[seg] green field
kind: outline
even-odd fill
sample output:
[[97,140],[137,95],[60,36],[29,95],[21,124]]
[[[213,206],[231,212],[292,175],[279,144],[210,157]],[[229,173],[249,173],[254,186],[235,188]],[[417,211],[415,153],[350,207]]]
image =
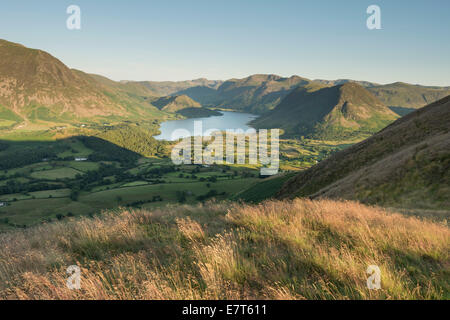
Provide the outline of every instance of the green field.
[[[172,203],[180,202],[179,192],[184,192],[186,198],[182,203],[192,204],[199,201],[195,198],[205,194],[214,189],[219,194],[213,198],[220,199],[225,199],[232,196],[256,182],[258,178],[244,178],[240,179],[219,180],[214,183],[200,182],[187,181],[178,183],[167,183],[150,185],[130,186],[135,183],[129,183],[122,186],[116,186],[108,190],[82,193],[76,201],[70,200],[70,189],[64,189],[33,192],[27,197],[20,194],[1,196],[1,201],[11,201],[8,206],[0,209],[0,229],[7,229],[12,226],[27,226],[63,216],[82,215],[97,213],[104,209],[109,209],[121,206],[126,206],[138,202],[140,207],[149,207],[162,206]],[[162,201],[154,201],[155,196],[161,197]],[[17,201],[12,201],[14,197]]]
[[64,179],[68,178],[70,179],[75,178],[76,175],[81,173],[83,173],[79,171],[71,168],[60,168],[48,170],[37,171],[33,172],[30,176],[37,179],[51,180]]
[[[4,203],[0,208],[0,230],[22,228],[53,220],[61,220],[69,216],[98,214],[103,210],[119,207],[158,207],[173,203],[185,203],[190,204],[215,198],[220,200],[232,198],[238,193],[258,181],[258,170],[246,167],[212,166],[208,167],[193,165],[174,166],[169,158],[143,157],[130,151],[122,149],[106,141],[73,137],[68,139],[53,141],[20,141],[3,140],[0,146],[0,202]],[[75,161],[75,157],[89,157],[88,161]]]

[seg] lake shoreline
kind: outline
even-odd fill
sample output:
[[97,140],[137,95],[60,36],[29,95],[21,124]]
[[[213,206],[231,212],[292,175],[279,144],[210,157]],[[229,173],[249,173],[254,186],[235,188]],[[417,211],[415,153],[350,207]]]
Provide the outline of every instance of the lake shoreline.
[[172,134],[177,130],[184,130],[193,134],[184,136],[194,136],[196,131],[194,127],[196,122],[201,122],[202,135],[203,137],[205,132],[214,129],[220,131],[241,129],[245,131],[252,128],[249,124],[259,116],[254,114],[231,111],[218,110],[221,114],[221,115],[205,117],[183,119],[181,120],[170,120],[161,123],[159,128],[160,134],[153,136],[156,140],[174,141],[178,139],[172,139]]

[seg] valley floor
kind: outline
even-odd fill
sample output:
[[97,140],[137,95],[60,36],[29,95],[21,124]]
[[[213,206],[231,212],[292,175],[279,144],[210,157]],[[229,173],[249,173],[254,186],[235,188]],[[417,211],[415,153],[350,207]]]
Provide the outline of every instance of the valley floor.
[[[149,124],[150,130],[143,124],[123,124],[88,132],[101,137],[79,135],[57,138],[57,131],[39,132],[0,137],[0,232],[20,228],[26,228],[40,223],[63,219],[73,216],[97,214],[106,209],[113,209],[121,206],[147,209],[164,206],[170,203],[183,203],[192,204],[214,198],[219,200],[236,199],[253,202],[269,198],[280,188],[284,178],[272,185],[266,184],[255,186],[264,179],[258,179],[259,171],[258,167],[247,165],[220,165],[208,166],[194,165],[174,166],[167,154],[172,144],[149,139],[156,131],[155,126]],[[350,145],[355,141],[320,141],[304,139],[282,139],[280,143],[280,171],[296,171],[311,167],[334,152]]]

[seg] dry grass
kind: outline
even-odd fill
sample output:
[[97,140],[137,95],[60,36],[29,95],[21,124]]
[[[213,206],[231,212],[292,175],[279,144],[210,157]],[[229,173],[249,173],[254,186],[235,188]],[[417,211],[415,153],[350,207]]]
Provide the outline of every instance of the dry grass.
[[[195,206],[172,206],[151,212],[143,210],[110,212],[93,219],[84,218],[0,235],[0,298],[7,299],[261,299],[449,299],[449,262],[450,234],[447,226],[387,212],[379,208],[368,207],[354,202],[339,202],[327,200],[313,201],[297,199],[291,202],[271,201],[255,206],[232,203],[211,203]],[[82,268],[81,290],[71,290],[66,287],[66,268],[74,263]],[[366,270],[368,265],[378,265],[381,270],[381,290],[368,290]]]

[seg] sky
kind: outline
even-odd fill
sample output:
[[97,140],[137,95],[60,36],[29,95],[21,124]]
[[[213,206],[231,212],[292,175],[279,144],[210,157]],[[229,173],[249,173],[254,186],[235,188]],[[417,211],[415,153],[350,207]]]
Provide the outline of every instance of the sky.
[[[220,80],[244,77],[258,73],[286,76],[297,75],[312,79],[338,79],[347,78],[381,83],[404,82],[427,85],[450,86],[450,1],[446,0],[313,0],[306,1],[300,0],[193,0],[189,1],[117,0],[22,0],[4,1],[0,1],[0,38],[49,52],[70,67],[90,73],[100,74],[115,80],[133,80],[174,81],[201,78]],[[78,5],[81,10],[81,30],[69,30],[65,24],[69,16],[66,12],[68,5]],[[369,5],[379,5],[381,12],[381,29],[369,30],[366,24],[369,15],[366,11]]]

